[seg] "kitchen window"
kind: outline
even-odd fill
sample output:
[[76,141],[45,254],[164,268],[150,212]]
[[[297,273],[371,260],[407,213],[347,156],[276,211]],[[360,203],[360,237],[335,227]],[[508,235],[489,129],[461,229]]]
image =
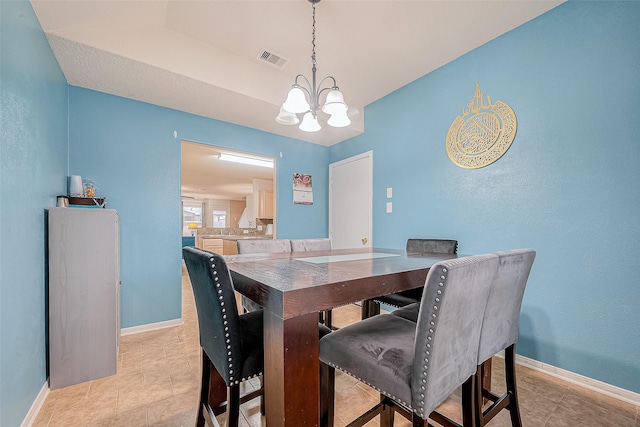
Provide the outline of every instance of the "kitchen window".
[[183,201],[182,216],[182,236],[191,236],[193,230],[189,230],[189,224],[194,223],[197,225],[197,228],[202,228],[203,224],[202,221],[203,203],[194,201]]
[[213,220],[212,224],[214,228],[227,228],[227,219],[228,215],[226,210],[213,210],[212,214]]

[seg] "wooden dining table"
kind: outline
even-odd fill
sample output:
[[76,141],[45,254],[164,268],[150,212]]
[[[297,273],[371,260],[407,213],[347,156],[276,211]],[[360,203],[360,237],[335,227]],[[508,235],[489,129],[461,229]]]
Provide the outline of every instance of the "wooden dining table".
[[[430,267],[440,261],[458,257],[454,254],[408,253],[403,250],[375,248],[318,251],[225,256],[236,290],[264,307],[264,380],[267,422],[269,427],[292,427],[319,426],[319,366],[318,313],[325,310],[404,290],[423,286]],[[227,396],[210,394],[210,403],[215,404]]]

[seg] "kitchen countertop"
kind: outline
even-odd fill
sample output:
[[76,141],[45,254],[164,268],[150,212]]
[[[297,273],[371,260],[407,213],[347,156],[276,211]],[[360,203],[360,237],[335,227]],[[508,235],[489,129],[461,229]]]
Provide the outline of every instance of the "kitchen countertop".
[[206,239],[218,239],[235,241],[240,240],[258,240],[273,239],[272,235],[266,236],[268,235],[250,235],[252,234],[244,235],[246,234],[238,235],[219,235],[203,235],[197,236]]

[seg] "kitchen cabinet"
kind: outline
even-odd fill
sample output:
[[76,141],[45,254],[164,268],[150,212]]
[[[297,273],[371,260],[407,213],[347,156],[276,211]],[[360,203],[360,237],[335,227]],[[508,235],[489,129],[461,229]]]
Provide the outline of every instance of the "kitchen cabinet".
[[273,219],[274,207],[273,195],[273,191],[263,190],[259,190],[258,193],[257,218],[264,219]]
[[50,208],[48,212],[49,310],[49,358],[50,368],[49,385],[51,390],[111,375],[116,374],[120,329],[120,291],[119,216],[113,209]]
[[214,238],[204,237],[202,238],[198,238],[197,247],[212,252],[222,255],[223,253],[223,240],[219,238]]
[[238,254],[237,247],[237,241],[235,240],[224,240],[223,247],[223,254],[226,255],[236,255]]

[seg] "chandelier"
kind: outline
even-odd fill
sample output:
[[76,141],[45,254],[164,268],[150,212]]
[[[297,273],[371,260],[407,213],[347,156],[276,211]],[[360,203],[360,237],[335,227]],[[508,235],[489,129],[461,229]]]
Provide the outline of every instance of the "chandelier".
[[[324,78],[316,86],[316,63],[315,40],[315,5],[321,0],[308,0],[312,5],[312,53],[311,57],[312,63],[312,75],[311,82],[302,74],[297,75],[285,101],[280,109],[280,112],[276,118],[276,122],[285,125],[295,125],[301,122],[296,114],[304,113],[302,123],[298,126],[302,130],[308,132],[315,132],[321,129],[318,119],[318,112],[321,108],[323,113],[331,115],[327,122],[331,127],[347,127],[351,122],[347,114],[348,106],[344,103],[344,98],[337,85],[334,77],[330,76]],[[320,95],[327,90],[324,104],[320,107]],[[322,87],[328,81],[333,84]]]

